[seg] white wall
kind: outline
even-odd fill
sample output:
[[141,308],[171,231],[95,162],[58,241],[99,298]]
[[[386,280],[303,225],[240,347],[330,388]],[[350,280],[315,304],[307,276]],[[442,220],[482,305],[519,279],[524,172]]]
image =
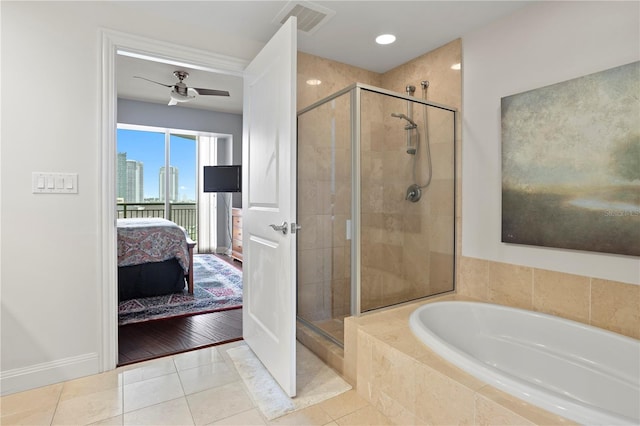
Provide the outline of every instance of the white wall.
[[[165,105],[118,98],[118,122],[123,123],[192,130],[233,135],[234,143],[240,144],[240,155],[237,161],[241,161],[242,115],[222,112],[216,112],[182,106],[177,108]],[[236,151],[234,146],[234,160]]]
[[[125,2],[3,2],[1,6],[1,158],[1,240],[0,385],[4,394],[98,372],[101,365],[101,267],[100,214],[101,188],[100,127],[101,59],[100,28],[107,28],[240,58],[251,58],[263,47],[259,43],[229,37],[215,32],[215,28],[185,25],[139,14],[140,8],[131,9]],[[79,193],[72,195],[34,195],[31,191],[31,175],[33,171],[78,173]]]
[[636,284],[640,284],[640,262],[637,257],[505,244],[501,243],[501,140],[500,101],[502,97],[560,82],[632,62],[640,60],[640,2],[543,2],[525,8],[508,17],[463,37],[463,79],[462,254],[466,256]]

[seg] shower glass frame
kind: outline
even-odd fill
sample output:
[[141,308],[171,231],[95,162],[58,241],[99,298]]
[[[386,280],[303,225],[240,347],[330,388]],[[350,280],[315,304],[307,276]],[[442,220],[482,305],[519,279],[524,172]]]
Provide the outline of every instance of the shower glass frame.
[[[361,97],[363,92],[370,92],[413,103],[451,112],[452,116],[453,183],[452,205],[453,213],[452,241],[453,253],[452,289],[445,292],[455,292],[456,284],[455,279],[457,235],[455,223],[455,217],[457,209],[457,171],[456,160],[457,156],[456,143],[457,137],[456,132],[458,116],[458,110],[448,106],[392,91],[361,83],[354,83],[298,111],[297,118],[304,114],[313,110],[346,94],[350,93],[351,160],[351,223],[350,232],[351,246],[350,250],[351,262],[350,276],[351,304],[350,308],[351,316],[359,316],[408,303],[415,302],[416,298],[405,302],[391,304],[363,312],[361,300],[361,265],[361,237],[362,233],[361,224],[362,205],[361,172]],[[320,333],[342,347],[344,343],[339,341],[311,323],[298,315],[298,319],[315,331]],[[420,297],[416,300],[434,296],[436,294]],[[300,232],[304,232],[303,228]]]

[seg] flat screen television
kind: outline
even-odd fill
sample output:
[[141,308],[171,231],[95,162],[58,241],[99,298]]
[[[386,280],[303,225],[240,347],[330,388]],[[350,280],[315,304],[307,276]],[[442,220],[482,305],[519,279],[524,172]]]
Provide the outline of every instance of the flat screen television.
[[203,179],[203,192],[241,192],[241,176],[242,174],[240,165],[227,165],[225,166],[204,166]]

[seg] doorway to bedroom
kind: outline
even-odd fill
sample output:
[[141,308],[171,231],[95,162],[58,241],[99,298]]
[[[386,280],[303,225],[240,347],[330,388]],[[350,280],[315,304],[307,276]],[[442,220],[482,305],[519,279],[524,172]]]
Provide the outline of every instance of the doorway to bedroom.
[[[229,258],[231,235],[231,194],[204,192],[202,173],[203,167],[229,163],[229,146],[232,136],[186,130],[179,130],[146,126],[119,124],[117,131],[116,191],[119,232],[118,245],[118,261],[126,264],[128,255],[157,260],[150,251],[158,251],[171,234],[138,234],[132,246],[120,240],[120,228],[133,223],[166,220],[183,231],[185,240],[196,244],[191,263],[193,291],[186,285],[178,291],[166,291],[163,276],[170,274],[165,268],[164,262],[153,262],[135,267],[135,278],[131,278],[128,267],[119,267],[118,279],[119,295],[118,319],[119,366],[188,350],[241,339],[242,273],[241,264]],[[145,287],[134,297],[122,289],[133,285]],[[163,268],[157,275],[154,267]],[[178,278],[184,284],[185,278]]]

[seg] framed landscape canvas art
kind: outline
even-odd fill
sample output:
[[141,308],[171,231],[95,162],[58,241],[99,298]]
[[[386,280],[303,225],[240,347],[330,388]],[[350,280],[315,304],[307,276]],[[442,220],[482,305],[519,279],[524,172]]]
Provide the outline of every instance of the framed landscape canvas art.
[[640,256],[640,61],[548,86],[501,98],[502,150],[502,242],[511,243]]

